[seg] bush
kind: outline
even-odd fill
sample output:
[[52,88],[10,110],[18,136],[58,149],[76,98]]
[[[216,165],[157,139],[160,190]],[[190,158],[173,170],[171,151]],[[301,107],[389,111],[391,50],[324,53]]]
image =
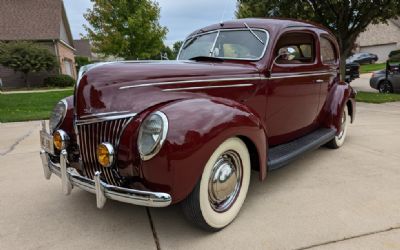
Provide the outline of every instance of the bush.
[[400,60],[400,50],[393,50],[395,51],[391,51],[389,55],[389,60],[393,61],[396,60]]
[[44,79],[44,84],[45,86],[54,87],[69,87],[74,85],[75,83],[75,79],[68,75],[58,75],[56,76],[51,76]]

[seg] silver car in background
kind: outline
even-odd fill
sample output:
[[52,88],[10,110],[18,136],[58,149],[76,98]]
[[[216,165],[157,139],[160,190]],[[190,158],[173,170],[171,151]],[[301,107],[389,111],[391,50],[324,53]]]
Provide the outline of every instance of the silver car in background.
[[383,70],[374,72],[370,80],[370,86],[375,89],[379,90],[380,93],[400,93],[400,65],[388,65],[387,70]]

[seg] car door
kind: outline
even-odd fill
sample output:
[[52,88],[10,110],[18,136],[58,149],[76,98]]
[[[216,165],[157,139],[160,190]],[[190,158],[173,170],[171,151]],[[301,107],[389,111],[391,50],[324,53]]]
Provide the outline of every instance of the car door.
[[273,52],[275,58],[278,54],[279,50],[289,47],[294,48],[297,52],[297,57],[292,60],[287,61],[283,60],[276,60],[276,63],[272,66],[271,75],[268,80],[267,87],[266,126],[270,146],[287,142],[297,138],[313,130],[315,127],[316,116],[319,103],[320,87],[316,82],[318,78],[316,74],[315,69],[318,63],[316,45],[316,34],[309,30],[305,31],[296,31],[284,33],[275,45]]

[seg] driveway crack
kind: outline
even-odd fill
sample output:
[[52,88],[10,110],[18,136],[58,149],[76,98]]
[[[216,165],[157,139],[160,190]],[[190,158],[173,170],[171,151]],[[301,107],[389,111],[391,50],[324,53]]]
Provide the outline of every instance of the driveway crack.
[[148,217],[152,232],[154,240],[156,245],[156,249],[159,250],[161,250],[160,243],[158,237],[153,220],[151,214],[150,210],[147,206],[146,209],[146,210]]
[[4,156],[6,155],[14,150],[16,146],[28,137],[34,132],[39,125],[35,125],[30,131],[19,138],[12,144],[9,148],[2,152],[0,152],[0,156]]
[[400,229],[400,225],[398,226],[396,226],[381,230],[375,231],[357,235],[346,237],[345,237],[342,239],[337,240],[333,240],[325,242],[315,244],[299,248],[296,248],[296,250],[303,250],[310,249],[322,246],[324,246],[341,242],[354,239],[360,238],[373,235],[387,232]]

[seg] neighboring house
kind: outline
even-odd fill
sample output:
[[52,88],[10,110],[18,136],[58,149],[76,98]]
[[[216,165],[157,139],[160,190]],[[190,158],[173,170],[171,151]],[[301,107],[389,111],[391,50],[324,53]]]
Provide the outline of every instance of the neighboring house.
[[[69,75],[76,79],[77,76],[75,66],[73,40],[64,5],[62,0],[0,0],[0,41],[31,41],[46,47],[57,57],[60,67],[50,74],[55,74],[59,73]],[[18,87],[23,86],[22,76],[10,69],[6,68],[0,66],[0,75],[3,87]],[[49,73],[43,72],[39,74],[32,74],[29,79],[31,85],[39,85]]]
[[74,48],[76,49],[75,54],[77,56],[83,57],[87,57],[90,61],[95,60],[97,59],[92,51],[92,47],[89,40],[87,39],[81,39],[79,40],[74,40]]
[[389,20],[387,24],[383,23],[377,24],[370,24],[364,32],[360,34],[356,42],[357,46],[356,52],[367,52],[377,54],[379,58],[379,63],[388,60],[388,55],[391,51],[400,49],[400,18]]

